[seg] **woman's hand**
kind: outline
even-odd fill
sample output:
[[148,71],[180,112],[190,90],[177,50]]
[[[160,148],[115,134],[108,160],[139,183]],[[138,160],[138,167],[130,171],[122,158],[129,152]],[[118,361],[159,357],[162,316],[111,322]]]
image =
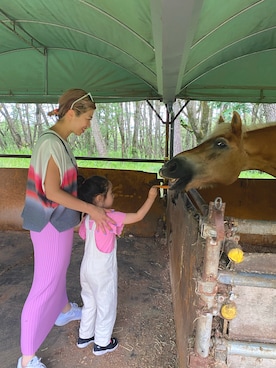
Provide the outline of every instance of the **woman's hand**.
[[60,179],[59,170],[52,157],[51,157],[48,164],[47,171],[44,184],[45,188],[45,194],[47,198],[65,207],[78,211],[82,213],[88,213],[93,220],[94,220],[96,224],[96,228],[101,230],[105,233],[111,230],[110,223],[115,224],[117,223],[106,214],[111,210],[106,210],[102,208],[87,203],[77,198],[66,192],[60,188]]
[[117,223],[106,214],[111,211],[103,208],[92,205],[88,206],[90,207],[88,213],[91,219],[95,221],[97,230],[101,230],[105,235],[106,233],[106,232],[111,230],[111,228],[110,223],[115,224]]

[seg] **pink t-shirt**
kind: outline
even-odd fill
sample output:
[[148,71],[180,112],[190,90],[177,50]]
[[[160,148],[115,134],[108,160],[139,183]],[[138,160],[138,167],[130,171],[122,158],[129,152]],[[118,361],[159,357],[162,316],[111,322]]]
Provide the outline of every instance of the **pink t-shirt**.
[[[123,222],[125,218],[126,214],[122,212],[114,211],[106,213],[107,215],[114,220],[116,224],[109,223],[111,230],[106,232],[106,235],[100,230],[95,230],[95,239],[97,248],[102,252],[107,253],[111,253],[114,248],[116,237],[117,236],[121,235],[124,226]],[[85,240],[86,239],[85,216],[81,223],[79,230],[79,234],[81,238]],[[91,230],[94,221],[90,219],[88,224]]]

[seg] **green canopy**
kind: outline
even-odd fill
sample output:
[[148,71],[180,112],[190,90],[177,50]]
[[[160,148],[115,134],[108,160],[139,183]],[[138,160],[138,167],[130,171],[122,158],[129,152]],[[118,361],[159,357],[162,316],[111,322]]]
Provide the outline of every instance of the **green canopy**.
[[202,100],[238,101],[245,102],[276,102],[276,0],[108,0],[0,0],[0,102],[57,102],[57,98],[67,89],[77,87],[91,92],[96,102],[125,101],[160,99],[167,103],[173,103],[176,98]]

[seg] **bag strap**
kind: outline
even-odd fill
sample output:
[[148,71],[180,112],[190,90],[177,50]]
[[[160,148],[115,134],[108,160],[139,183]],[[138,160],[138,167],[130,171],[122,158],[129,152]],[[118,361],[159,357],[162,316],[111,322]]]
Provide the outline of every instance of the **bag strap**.
[[43,133],[42,135],[50,134],[55,136],[60,140],[64,147],[66,152],[70,158],[71,161],[74,167],[76,167],[76,165],[73,160],[70,154],[69,153],[67,148],[63,140],[58,135],[53,132],[48,132],[50,131]]

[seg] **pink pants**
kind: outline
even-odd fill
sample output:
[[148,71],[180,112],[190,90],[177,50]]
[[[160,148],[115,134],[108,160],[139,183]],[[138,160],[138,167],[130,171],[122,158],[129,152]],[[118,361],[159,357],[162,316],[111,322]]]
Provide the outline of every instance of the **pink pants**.
[[66,277],[67,271],[70,261],[73,243],[73,238],[74,230],[70,229],[63,232],[58,232],[50,223],[40,232],[30,232],[34,250],[34,274],[31,289],[24,305],[21,317],[21,350],[23,355],[34,355],[39,348],[52,328],[59,314],[68,302],[66,287]]

